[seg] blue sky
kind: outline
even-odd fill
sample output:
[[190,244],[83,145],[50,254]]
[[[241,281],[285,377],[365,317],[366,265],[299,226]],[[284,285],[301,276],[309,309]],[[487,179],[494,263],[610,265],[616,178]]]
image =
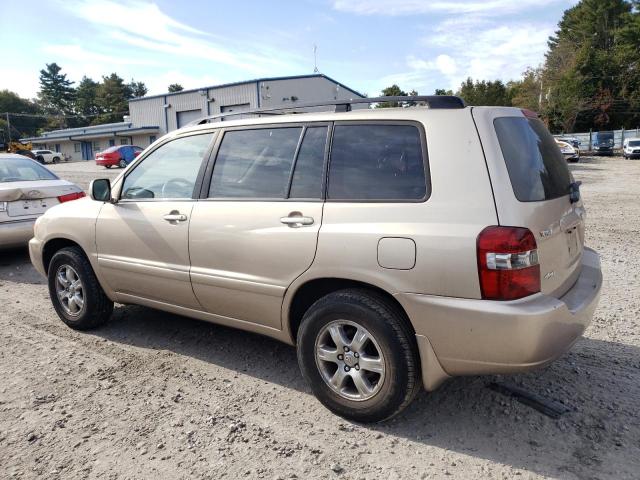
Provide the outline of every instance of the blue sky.
[[38,73],[45,63],[57,62],[73,81],[79,82],[83,74],[96,79],[115,71],[124,78],[144,81],[152,94],[164,93],[170,83],[180,83],[187,89],[260,77],[305,74],[313,72],[313,45],[318,45],[318,70],[357,90],[372,95],[395,82],[406,90],[416,89],[422,94],[432,94],[435,88],[456,88],[465,77],[507,80],[517,78],[527,66],[536,66],[543,61],[547,38],[555,30],[564,10],[577,0],[339,0],[234,1],[96,0],[0,0],[0,44],[4,46],[0,83],[0,89],[7,88],[27,97],[34,97],[38,89]]

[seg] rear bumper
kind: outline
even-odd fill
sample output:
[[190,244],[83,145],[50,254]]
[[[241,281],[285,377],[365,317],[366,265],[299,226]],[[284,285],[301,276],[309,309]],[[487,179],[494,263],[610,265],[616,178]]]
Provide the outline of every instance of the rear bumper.
[[113,158],[108,158],[104,159],[96,159],[95,161],[97,166],[117,166],[119,163],[119,159]]
[[11,221],[0,223],[0,248],[6,248],[22,246],[26,246],[30,238],[32,238],[35,219],[27,219],[29,220]]
[[[599,299],[602,282],[599,258],[595,251],[585,248],[583,255],[581,273],[573,287],[561,299],[540,293],[520,300],[505,302],[444,297],[414,294],[398,294],[397,298],[406,310],[414,326],[419,342],[423,336],[427,339],[444,374],[451,375],[490,374],[516,372],[546,365],[560,356],[572,346],[590,323]],[[426,365],[423,355],[423,371],[433,371],[433,365]],[[424,384],[434,383],[432,379]]]

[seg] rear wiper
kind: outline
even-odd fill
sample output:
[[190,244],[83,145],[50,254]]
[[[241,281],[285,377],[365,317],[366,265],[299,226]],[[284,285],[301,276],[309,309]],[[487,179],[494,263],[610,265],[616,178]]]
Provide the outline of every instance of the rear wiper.
[[579,201],[580,199],[580,191],[579,189],[582,183],[581,181],[577,181],[569,184],[569,189],[570,201],[571,203],[575,203]]

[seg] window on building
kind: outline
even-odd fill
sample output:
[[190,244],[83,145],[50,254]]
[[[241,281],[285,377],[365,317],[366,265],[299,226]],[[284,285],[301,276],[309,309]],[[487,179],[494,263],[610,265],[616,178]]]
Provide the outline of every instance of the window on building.
[[411,125],[343,125],[335,126],[332,144],[328,191],[328,198],[335,200],[406,200],[410,201],[424,199],[427,193],[425,171],[419,129]]
[[244,130],[226,131],[216,159],[208,197],[217,198],[286,198],[290,174],[296,150],[302,130],[301,126]]
[[142,161],[135,168],[124,180],[122,199],[151,199],[192,198],[197,175],[214,134],[208,133],[179,138],[165,144],[155,150]]
[[80,153],[81,151],[81,144],[79,143],[74,143],[74,153]]
[[129,143],[129,139],[126,137],[122,137],[120,140],[120,145],[128,145]]
[[92,142],[92,148],[94,152],[96,152],[100,151],[100,142],[96,141]]
[[296,160],[294,173],[289,198],[311,198],[315,199],[322,198],[322,180],[328,127],[324,126],[307,128]]
[[61,145],[59,144],[55,144],[55,150],[56,152],[60,152],[61,149]]
[[110,147],[115,146],[115,139],[109,139],[109,145]]
[[150,135],[149,138],[149,144],[151,144],[156,141],[157,138],[156,135]]

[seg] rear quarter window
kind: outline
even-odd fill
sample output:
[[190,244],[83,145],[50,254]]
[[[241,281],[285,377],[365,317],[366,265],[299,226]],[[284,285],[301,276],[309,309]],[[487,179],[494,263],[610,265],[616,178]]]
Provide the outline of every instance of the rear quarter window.
[[542,122],[538,119],[521,117],[501,117],[494,120],[494,126],[508,172],[515,196],[519,201],[526,202],[543,201],[561,197],[568,194],[572,178],[565,160],[554,139]]
[[332,200],[363,201],[421,201],[428,197],[423,148],[419,129],[413,125],[341,124],[334,127],[329,173],[328,198]]

